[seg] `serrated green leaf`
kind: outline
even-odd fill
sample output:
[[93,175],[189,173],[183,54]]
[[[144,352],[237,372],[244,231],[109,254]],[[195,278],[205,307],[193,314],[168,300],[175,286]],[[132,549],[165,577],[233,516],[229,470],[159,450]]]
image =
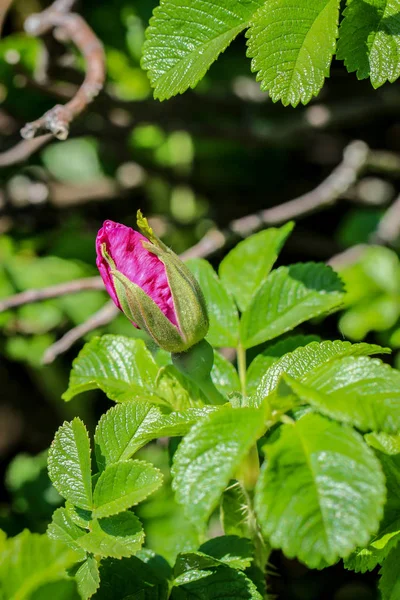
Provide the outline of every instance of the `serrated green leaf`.
[[235,246],[222,261],[219,268],[219,273],[222,283],[232,294],[242,312],[248,308],[254,295],[266,279],[279,254],[282,247],[293,228],[294,223],[290,222],[280,228],[270,228],[252,235]]
[[254,394],[259,386],[264,375],[268,369],[284,355],[295,350],[300,347],[306,346],[314,341],[320,342],[319,336],[313,335],[298,335],[296,336],[290,336],[268,347],[262,352],[256,356],[250,364],[246,374],[246,390],[249,395]]
[[214,351],[214,364],[211,373],[212,381],[220,392],[226,395],[231,393],[240,391],[241,387],[238,373],[233,365],[217,351]]
[[253,555],[254,549],[251,543],[248,539],[234,535],[225,535],[213,538],[204,543],[200,546],[199,550],[205,554],[213,557],[224,563],[232,568],[242,570],[250,566],[250,565],[253,560]]
[[161,472],[148,462],[135,460],[137,461],[121,461],[107,467],[101,474],[96,484],[93,496],[93,517],[99,519],[119,513],[139,503],[156,490],[162,484],[162,476]]
[[143,545],[145,535],[139,520],[132,512],[127,511],[122,513],[98,520],[93,520],[91,524],[91,531],[87,534],[78,540],[79,545],[87,551],[93,554],[108,557],[116,557],[114,558],[128,557],[137,552]]
[[182,504],[187,517],[195,526],[199,530],[203,530],[210,515],[217,505],[221,494],[232,478],[250,449],[262,434],[265,428],[262,412],[256,409],[248,408],[241,408],[233,409],[227,406],[211,414],[193,427],[180,444],[174,456],[172,471],[173,477],[173,485],[178,503]]
[[102,416],[97,426],[95,434],[96,457],[99,468],[103,469],[106,465],[129,459],[137,450],[152,440],[158,437],[182,436],[188,432],[195,422],[201,419],[214,410],[214,407],[205,407],[201,409],[192,408],[185,411],[178,411],[167,414],[162,413],[158,407],[143,401],[132,401],[114,406]]
[[385,528],[381,528],[380,532],[376,535],[366,548],[362,548],[357,550],[348,557],[344,564],[345,568],[358,572],[364,573],[375,569],[377,565],[383,564],[391,550],[399,544],[400,538],[400,512],[399,518],[396,522],[391,523]]
[[261,0],[218,0],[214,3],[207,0],[161,0],[160,6],[154,10],[154,15],[146,32],[146,40],[143,50],[142,67],[147,70],[150,81],[155,90],[154,97],[163,100],[195,86],[218,56],[247,25],[252,15],[262,4]]
[[344,12],[344,18],[340,26],[337,50],[337,58],[343,60],[348,71],[352,72],[356,71],[358,79],[363,79],[370,77],[373,88],[378,88],[387,81],[394,82],[400,75],[400,14],[397,0],[350,0]]
[[105,335],[101,337],[95,337],[86,344],[73,363],[68,389],[62,396],[64,400],[68,401],[78,394],[90,390],[99,388],[113,401],[122,402],[147,395],[151,398],[154,394],[155,383],[159,369],[152,356],[147,349],[143,340],[111,335]]
[[86,534],[85,530],[75,524],[67,510],[64,508],[58,508],[53,514],[52,521],[49,525],[47,531],[49,538],[61,541],[77,552],[79,556],[79,560],[85,560],[86,554],[80,547],[76,540]]
[[218,560],[204,553],[197,551],[191,551],[193,552],[182,553],[178,555],[174,568],[174,573],[175,577],[178,581],[182,581],[182,575],[187,573],[189,571],[199,571],[210,568],[217,567],[222,565],[221,561]]
[[261,82],[261,89],[267,91],[273,101],[281,100],[284,105],[297,106],[299,102],[306,104],[311,100],[312,96],[317,95],[329,73],[332,57],[335,51],[340,2],[336,0],[315,0],[311,3],[306,0],[298,0],[295,4],[289,0],[273,0],[267,3],[254,15],[250,28],[247,33],[248,41],[248,54],[252,59],[252,71],[257,71],[257,80]]
[[262,597],[253,583],[245,576],[243,572],[237,571],[228,567],[220,567],[213,570],[200,572],[203,576],[189,580],[173,588],[171,594],[171,600],[190,600],[197,598],[204,600],[220,600],[224,599],[235,600],[262,600]]
[[253,548],[249,539],[239,537],[234,535],[228,536],[221,536],[210,540],[201,545],[197,552],[190,552],[180,553],[177,558],[174,568],[174,572],[175,580],[188,571],[199,571],[220,566],[226,565],[234,569],[243,570],[249,567],[253,560]]
[[88,556],[87,560],[80,566],[75,575],[75,579],[77,583],[79,592],[81,596],[84,600],[91,598],[98,588],[100,584],[100,580],[98,564],[95,558],[91,556]]
[[301,323],[319,315],[329,312],[340,305],[343,298],[343,289],[341,280],[335,272],[328,266],[322,263],[302,263],[286,267],[281,267],[271,273],[265,282],[259,289],[247,310],[243,312],[241,322],[241,340],[246,349],[274,338],[292,329]]
[[118,560],[112,559],[102,560],[100,567],[100,574],[101,584],[99,589],[93,597],[94,600],[123,600],[131,596],[135,598],[135,594],[142,594],[142,596],[137,596],[146,600],[167,600],[169,595],[168,582],[164,579],[159,570],[155,571],[150,565],[136,557],[131,557]]
[[32,593],[46,583],[67,577],[66,570],[78,560],[79,556],[71,549],[60,541],[50,539],[45,535],[33,534],[26,530],[13,538],[9,539],[0,564],[0,586],[7,600],[28,600]]
[[172,569],[169,563],[164,557],[159,555],[151,549],[147,548],[142,548],[135,556],[142,561],[152,569],[160,578],[171,579],[172,575]]
[[384,563],[379,573],[381,576],[379,583],[379,588],[382,600],[400,600],[400,583],[399,568],[398,568],[400,561],[400,546],[398,546],[393,549]]
[[192,407],[201,407],[207,402],[205,397],[196,384],[192,382],[181,373],[171,364],[161,368],[158,374],[154,391],[159,399],[152,397],[152,400],[161,404],[167,404],[168,408],[178,411]]
[[85,510],[73,505],[73,503],[67,500],[65,504],[65,509],[68,514],[68,516],[74,524],[75,523],[79,527],[85,529],[89,529],[91,518],[92,520],[92,515],[91,511]]
[[203,259],[192,259],[185,262],[198,281],[205,297],[210,323],[210,327],[206,338],[213,347],[236,347],[238,342],[239,332],[239,319],[237,310],[233,299],[222,284],[209,262]]
[[304,376],[298,381],[286,374],[284,378],[294,392],[304,401],[310,404],[320,412],[330,417],[353,425],[363,431],[385,431],[389,433],[396,433],[400,427],[400,372],[383,363],[379,360],[366,357],[344,357],[320,366]]
[[251,537],[249,526],[250,511],[248,499],[242,486],[238,481],[234,481],[223,493],[221,501],[221,522],[225,535],[236,535],[242,537]]
[[347,557],[356,547],[367,544],[371,535],[376,531],[383,512],[385,497],[384,477],[379,462],[359,434],[350,428],[328,420],[316,414],[308,414],[292,425],[284,425],[278,440],[265,448],[267,459],[256,487],[256,509],[262,530],[272,546],[281,549],[290,558],[296,557],[311,568],[319,567],[323,564],[334,564],[339,557]]
[[57,431],[49,450],[48,461],[49,476],[58,492],[65,498],[80,508],[91,511],[92,505],[92,492],[90,446],[88,434],[84,424],[78,417],[69,422],[65,422]]
[[259,402],[266,396],[276,389],[280,380],[281,376],[285,373],[301,381],[303,377],[312,372],[321,366],[333,360],[348,356],[364,356],[382,353],[387,353],[391,350],[376,345],[363,343],[355,344],[345,341],[337,340],[333,341],[313,342],[284,355],[269,368],[267,370],[261,380],[256,392],[256,396]]
[[400,454],[400,434],[388,434],[384,432],[371,432],[373,433],[366,434],[365,438],[368,444],[375,449],[381,452],[389,455],[393,455]]
[[393,548],[399,544],[400,540],[400,455],[388,455],[379,451],[375,451],[381,464],[386,481],[387,495],[387,500],[385,506],[384,516],[380,524],[379,530],[373,537],[368,545],[363,548],[357,548],[355,552],[351,554],[345,562],[345,567],[358,572],[372,571],[378,565],[382,565]]

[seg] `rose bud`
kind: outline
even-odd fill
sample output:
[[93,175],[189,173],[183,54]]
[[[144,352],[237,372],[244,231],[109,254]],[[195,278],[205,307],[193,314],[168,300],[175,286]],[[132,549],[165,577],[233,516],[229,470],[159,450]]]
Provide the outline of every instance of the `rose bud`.
[[116,305],[135,326],[146,331],[161,348],[174,353],[184,352],[204,338],[207,333],[209,325],[205,301],[198,282],[176,254],[172,251],[155,236],[147,221],[138,210],[138,226],[146,236],[124,225],[107,220],[99,231],[96,239],[97,265],[107,290]]

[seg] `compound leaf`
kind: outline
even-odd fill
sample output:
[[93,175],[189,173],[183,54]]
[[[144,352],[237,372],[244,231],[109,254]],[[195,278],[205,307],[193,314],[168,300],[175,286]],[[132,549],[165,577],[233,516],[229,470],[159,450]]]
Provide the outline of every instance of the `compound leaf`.
[[233,568],[241,570],[248,568],[253,560],[253,554],[254,550],[250,540],[245,538],[234,535],[226,535],[213,538],[209,540],[200,546],[199,551],[215,558]]
[[340,2],[336,0],[315,0],[311,3],[306,0],[273,0],[267,3],[255,14],[248,32],[248,54],[252,59],[252,70],[257,72],[257,80],[261,82],[261,89],[269,92],[273,101],[281,100],[284,105],[296,106],[300,102],[305,104],[320,91],[329,72],[332,57],[335,51]]
[[79,592],[84,600],[91,598],[98,588],[100,584],[100,580],[98,564],[97,560],[92,556],[88,556],[84,563],[79,568],[75,574],[75,579],[77,583]]
[[335,341],[312,342],[284,355],[267,369],[259,384],[256,394],[260,401],[277,387],[282,374],[285,373],[301,381],[303,377],[312,372],[319,367],[333,360],[348,356],[364,356],[382,353],[389,353],[391,349],[383,348],[377,345],[364,343],[352,344],[346,341],[335,340]]
[[194,87],[205,74],[210,66],[232,41],[247,25],[252,15],[262,4],[261,0],[218,0],[214,2],[207,0],[161,0],[160,6],[155,9],[154,15],[146,32],[146,40],[143,50],[142,67],[147,70],[151,84],[155,88],[154,97],[163,100]]
[[216,507],[223,491],[238,469],[250,449],[254,445],[265,429],[262,413],[258,409],[248,408],[241,408],[233,409],[227,406],[211,414],[193,427],[180,444],[174,456],[172,472],[174,478],[173,483],[177,501],[182,504],[187,517],[199,531],[203,530],[211,513]]
[[181,412],[177,411],[167,414],[162,413],[158,407],[143,401],[130,401],[113,407],[102,416],[97,426],[95,434],[96,457],[99,468],[103,469],[106,465],[129,459],[138,449],[157,437],[176,436],[182,436],[189,431],[193,424],[213,410],[212,407],[198,408],[191,408]]
[[117,600],[167,600],[169,596],[169,588],[167,580],[164,579],[160,569],[155,570],[152,566],[141,560],[135,556],[128,558],[122,558],[121,560],[111,559],[101,560],[100,572],[101,586],[93,597],[94,600],[110,600],[111,598]]
[[67,401],[82,392],[98,388],[102,390],[112,401],[121,402],[145,395],[153,396],[155,384],[159,368],[142,340],[113,335],[104,335],[100,337],[95,337],[86,344],[73,363],[73,368],[70,375],[69,387],[63,395],[63,399]]
[[400,75],[400,16],[398,0],[350,0],[344,12],[344,18],[340,26],[337,50],[337,58],[342,59],[349,72],[356,72],[358,79],[364,79],[370,77],[373,88],[378,88],[387,81],[394,82]]
[[339,557],[346,557],[358,546],[366,545],[377,528],[382,515],[385,498],[384,479],[380,463],[359,434],[350,428],[328,420],[320,415],[307,414],[292,425],[284,425],[277,441],[265,447],[267,459],[257,485],[255,503],[262,531],[273,547],[281,548],[289,558],[296,557],[311,568],[316,568],[326,564],[334,564]]
[[90,553],[106,557],[116,557],[114,558],[128,557],[137,552],[142,547],[144,540],[144,532],[141,524],[138,518],[130,511],[127,511],[122,513],[91,522],[91,531],[87,534],[78,540],[80,546]]
[[227,395],[227,394],[240,391],[241,387],[238,372],[232,364],[218,352],[214,350],[214,364],[211,373],[211,377],[215,385],[220,392]]
[[68,512],[65,508],[59,508],[53,513],[52,520],[47,529],[47,535],[52,539],[58,540],[63,542],[78,553],[80,560],[85,560],[86,554],[80,547],[76,541],[79,538],[85,535],[86,531],[74,523]]
[[276,260],[283,245],[293,228],[294,223],[290,222],[280,228],[271,228],[257,233],[238,243],[227,255],[222,261],[219,268],[219,274],[222,282],[235,299],[242,312],[247,309],[255,293],[264,282]]
[[84,423],[77,417],[70,422],[66,422],[59,428],[49,449],[48,462],[49,476],[58,492],[65,498],[81,509],[92,510],[92,492],[90,446],[89,437]]
[[144,461],[134,461],[122,461],[108,466],[101,474],[96,484],[93,496],[93,517],[99,519],[119,513],[137,504],[142,501],[162,484],[162,473],[152,465]]
[[250,364],[246,374],[246,389],[249,395],[255,392],[267,370],[283,356],[295,350],[300,347],[306,346],[315,341],[319,342],[320,338],[315,335],[298,335],[294,336],[290,336],[274,344],[269,346],[262,352],[256,356]]
[[292,329],[301,323],[319,315],[330,312],[341,304],[343,297],[343,285],[338,275],[328,266],[322,263],[304,263],[285,267],[281,267],[271,273],[263,285],[259,288],[250,305],[243,313],[241,323],[241,340],[246,349],[274,338]]
[[310,404],[322,413],[330,417],[353,425],[363,431],[384,431],[388,433],[396,433],[400,427],[400,372],[383,363],[379,360],[366,357],[354,357],[350,356],[326,363],[304,376],[298,381],[286,374],[284,378],[294,392],[304,401]]
[[[191,600],[195,598],[200,598],[206,600],[221,600],[225,599],[234,600],[262,600],[262,597],[251,580],[247,578],[243,572],[232,569],[228,567],[220,567],[213,570],[205,571],[189,571],[186,583],[182,577],[176,582],[177,586],[172,589],[171,600]],[[193,572],[194,577],[190,577]]]

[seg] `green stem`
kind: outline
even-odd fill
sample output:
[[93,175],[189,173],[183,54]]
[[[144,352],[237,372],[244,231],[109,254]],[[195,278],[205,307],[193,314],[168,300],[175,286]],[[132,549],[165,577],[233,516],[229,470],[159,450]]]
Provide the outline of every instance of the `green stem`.
[[241,385],[241,390],[243,395],[246,395],[246,351],[240,342],[237,348],[237,360],[239,376],[240,381]]
[[197,385],[209,400],[211,405],[218,405],[225,404],[227,401],[217,389],[212,381],[210,376],[201,381],[196,381]]
[[211,370],[213,366],[214,358],[214,352],[207,340],[203,340],[183,353],[172,354],[172,361],[175,367],[184,375],[196,384],[203,392],[211,404],[225,404],[227,400],[217,389],[211,379]]
[[[254,565],[261,570],[264,575],[267,572],[268,562],[271,552],[271,547],[264,539],[260,530],[254,510],[254,495],[253,493],[243,489],[243,491],[248,507],[248,529],[254,548]],[[267,595],[265,591],[265,599]]]

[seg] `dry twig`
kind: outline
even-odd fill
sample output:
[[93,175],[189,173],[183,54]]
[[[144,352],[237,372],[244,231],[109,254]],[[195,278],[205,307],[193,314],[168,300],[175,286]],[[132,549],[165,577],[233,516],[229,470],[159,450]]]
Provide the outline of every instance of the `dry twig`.
[[28,290],[6,298],[0,302],[0,313],[12,308],[15,308],[24,305],[75,293],[87,290],[97,290],[105,288],[100,277],[92,277],[90,278],[83,278],[43,288]]
[[75,0],[56,0],[51,6],[42,12],[30,16],[25,23],[25,30],[30,34],[36,36],[41,35],[55,28],[54,35],[62,41],[70,40],[75,44],[82,54],[86,62],[86,75],[83,83],[71,100],[64,105],[56,105],[37,120],[26,124],[21,131],[22,137],[28,140],[32,139],[38,131],[50,131],[57,139],[64,140],[68,137],[70,124],[75,117],[81,113],[98,94],[104,85],[105,77],[105,59],[103,45],[89,26],[80,15],[69,12]]
[[5,18],[8,10],[11,5],[13,0],[0,0],[0,35],[1,33],[4,21]]
[[379,223],[376,231],[370,240],[374,243],[386,244],[392,246],[397,244],[400,238],[400,194],[385,212]]
[[62,337],[48,348],[45,352],[42,360],[43,364],[49,364],[53,362],[56,357],[70,349],[73,344],[90,332],[109,323],[118,315],[119,311],[112,301],[109,301],[86,321],[70,330]]
[[48,143],[53,139],[53,134],[48,133],[32,139],[24,139],[8,150],[0,154],[0,167],[4,167],[20,163],[26,160],[34,153]]
[[313,190],[299,197],[269,209],[243,217],[232,222],[225,231],[211,230],[194,246],[184,253],[184,258],[202,257],[210,255],[238,237],[245,237],[266,226],[276,225],[298,217],[302,217],[320,210],[338,201],[354,184],[367,167],[371,152],[366,144],[361,141],[353,141],[345,148],[342,161],[322,183]]

